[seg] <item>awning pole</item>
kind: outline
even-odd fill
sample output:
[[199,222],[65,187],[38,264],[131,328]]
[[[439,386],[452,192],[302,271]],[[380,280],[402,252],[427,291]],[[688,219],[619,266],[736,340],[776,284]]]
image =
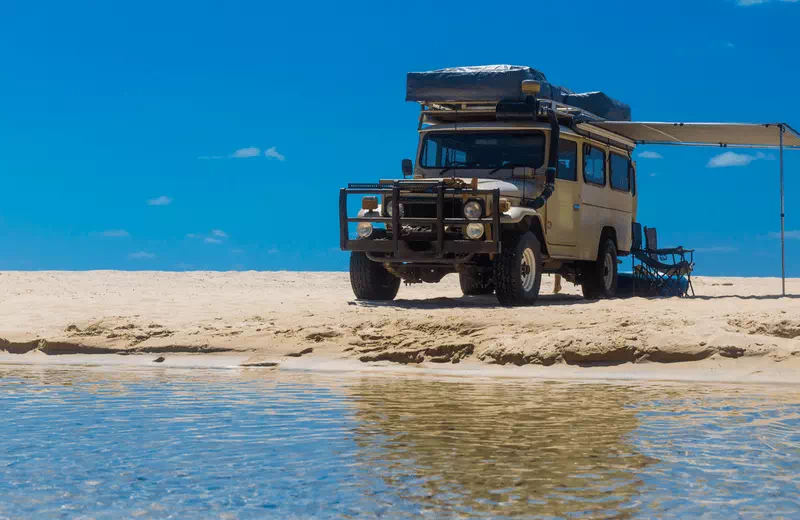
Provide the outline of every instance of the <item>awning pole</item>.
[[784,192],[784,153],[783,139],[785,130],[782,124],[779,127],[780,159],[780,188],[781,206],[780,210],[781,224],[781,260],[782,282],[782,296],[786,297],[785,261],[785,215]]

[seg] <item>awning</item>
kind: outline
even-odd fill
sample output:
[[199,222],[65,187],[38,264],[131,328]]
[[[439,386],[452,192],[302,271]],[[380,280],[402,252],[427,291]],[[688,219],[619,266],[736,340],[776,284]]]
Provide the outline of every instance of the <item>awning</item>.
[[783,148],[800,148],[800,135],[786,123],[753,124],[743,123],[685,123],[653,122],[594,121],[577,124],[579,129],[590,131],[594,128],[600,128],[632,140],[637,144],[702,146],[741,147],[748,148],[779,148],[781,144],[780,139],[781,129],[783,129]]

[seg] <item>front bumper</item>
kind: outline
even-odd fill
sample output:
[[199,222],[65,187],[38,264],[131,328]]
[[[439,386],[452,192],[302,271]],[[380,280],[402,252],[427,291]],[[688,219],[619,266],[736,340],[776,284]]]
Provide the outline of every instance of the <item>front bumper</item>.
[[[340,248],[346,251],[358,251],[378,255],[387,261],[404,262],[457,263],[477,254],[494,254],[500,252],[500,190],[480,190],[465,186],[453,186],[444,181],[396,181],[391,184],[351,184],[345,189],[340,189],[339,206],[340,228]],[[356,194],[391,197],[392,217],[374,216],[348,217],[347,196]],[[474,219],[445,217],[445,200],[449,197],[470,197],[487,199],[492,216]],[[420,195],[427,195],[436,209],[435,218],[410,217],[401,216],[400,206],[409,196],[418,202]],[[387,226],[386,235],[376,238],[351,240],[349,236],[349,224],[358,222],[381,223]],[[446,231],[449,227],[464,227],[472,223],[482,223],[485,231],[481,239],[471,240]],[[430,230],[421,232],[415,231],[403,232],[405,225]]]

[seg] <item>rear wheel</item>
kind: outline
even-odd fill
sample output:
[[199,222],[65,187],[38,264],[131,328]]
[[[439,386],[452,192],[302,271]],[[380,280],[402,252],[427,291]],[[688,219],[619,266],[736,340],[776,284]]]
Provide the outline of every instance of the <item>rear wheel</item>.
[[387,271],[380,263],[369,260],[364,252],[352,252],[350,260],[350,279],[352,288],[356,298],[365,300],[390,301],[394,299],[398,292],[401,280]]
[[537,300],[541,283],[542,270],[541,247],[539,241],[533,233],[527,232],[504,243],[502,251],[495,259],[494,269],[497,298],[501,305],[510,306],[531,305]]
[[464,295],[486,295],[494,292],[494,285],[491,278],[491,272],[487,270],[480,270],[476,268],[469,268],[459,273],[459,279],[461,288]]
[[589,267],[584,274],[584,279],[582,283],[582,289],[585,299],[613,298],[617,293],[618,275],[617,249],[612,239],[606,239],[600,246],[597,260],[589,265]]

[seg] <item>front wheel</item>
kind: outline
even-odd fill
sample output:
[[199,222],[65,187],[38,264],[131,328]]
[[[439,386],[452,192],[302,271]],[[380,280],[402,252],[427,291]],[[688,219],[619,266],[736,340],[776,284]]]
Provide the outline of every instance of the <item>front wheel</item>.
[[541,284],[542,268],[541,247],[539,241],[533,233],[527,232],[503,244],[502,252],[496,257],[494,266],[496,290],[496,295],[500,304],[504,306],[513,306],[530,305],[536,302]]
[[353,291],[357,299],[380,301],[392,301],[397,296],[401,280],[386,270],[380,263],[371,261],[363,252],[352,252],[350,260],[350,280]]
[[591,264],[584,275],[584,279],[582,283],[582,291],[585,298],[591,300],[605,298],[612,298],[616,296],[618,281],[618,273],[617,250],[613,240],[608,239],[600,245],[597,260]]

